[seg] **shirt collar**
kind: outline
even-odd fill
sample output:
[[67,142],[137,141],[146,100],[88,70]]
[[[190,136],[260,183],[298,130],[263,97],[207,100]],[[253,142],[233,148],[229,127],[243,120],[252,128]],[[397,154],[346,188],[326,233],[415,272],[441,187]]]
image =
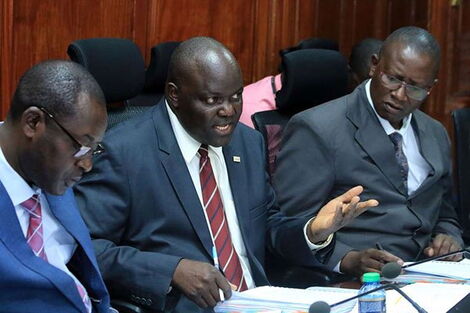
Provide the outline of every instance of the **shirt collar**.
[[411,113],[403,119],[402,127],[398,130],[393,127],[388,120],[385,119],[380,116],[377,112],[375,108],[371,97],[370,90],[371,79],[370,79],[366,82],[365,87],[365,89],[368,101],[379,121],[385,131],[387,135],[390,135],[391,133],[398,132],[403,136],[408,130],[411,123],[412,113]]
[[27,200],[32,196],[36,194],[40,193],[40,189],[31,187],[10,165],[6,159],[1,148],[0,149],[0,180],[4,186],[14,206],[16,206]]
[[[194,139],[184,128],[177,117],[171,109],[166,99],[165,98],[165,103],[168,113],[170,122],[179,147],[186,163],[189,164],[197,154],[198,151],[201,145],[201,143]],[[223,154],[222,147],[217,147],[209,146],[209,151],[213,151],[217,156],[219,158],[223,158]]]

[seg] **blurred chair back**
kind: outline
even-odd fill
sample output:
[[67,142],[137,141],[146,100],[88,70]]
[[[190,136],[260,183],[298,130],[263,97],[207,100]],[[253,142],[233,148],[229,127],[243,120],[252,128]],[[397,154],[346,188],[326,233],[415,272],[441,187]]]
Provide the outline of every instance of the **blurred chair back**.
[[132,105],[145,106],[149,106],[157,104],[164,95],[169,63],[172,53],[181,42],[163,42],[156,45],[151,49],[151,54],[149,66],[147,68],[145,74],[145,82],[143,90],[137,97],[129,100]]
[[276,105],[279,111],[284,114],[291,115],[312,107],[340,97],[347,94],[348,80],[348,70],[346,58],[338,52],[333,50],[317,49],[306,49],[292,52],[283,56],[282,61],[284,70],[282,74],[282,87],[276,94]]
[[464,231],[463,236],[467,245],[470,244],[470,108],[463,108],[453,111],[452,114],[454,129],[456,160],[455,172],[456,182],[457,198],[458,202],[457,206],[457,210],[460,220],[461,225]]
[[255,113],[251,117],[254,125],[257,130],[261,132],[264,138],[266,146],[267,159],[268,171],[270,175],[274,174],[276,167],[276,155],[280,148],[281,139],[283,130],[289,119],[289,116],[281,114],[278,110],[272,110],[268,111],[263,111]]
[[145,65],[141,52],[134,42],[127,39],[115,38],[91,38],[74,41],[69,46],[67,52],[71,60],[83,65],[94,77],[103,90],[108,106],[108,129],[120,122],[146,111],[150,107],[144,106],[135,106],[128,103],[128,100],[138,95],[142,90],[144,86],[145,76]]
[[284,71],[282,74],[282,87],[276,94],[276,100],[277,110],[271,111],[258,112],[252,115],[252,119],[256,129],[260,131],[263,135],[265,140],[269,170],[270,175],[274,175],[276,156],[279,150],[283,130],[291,116],[306,109],[343,96],[347,93],[348,81],[348,73],[347,60],[338,52],[333,50],[317,49],[306,49],[291,52],[284,55],[282,59]]

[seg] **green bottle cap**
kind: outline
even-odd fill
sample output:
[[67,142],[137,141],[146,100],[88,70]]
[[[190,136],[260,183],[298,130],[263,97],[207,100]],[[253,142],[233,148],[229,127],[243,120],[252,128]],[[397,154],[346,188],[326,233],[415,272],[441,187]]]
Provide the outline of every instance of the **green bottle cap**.
[[364,283],[371,282],[380,282],[380,274],[375,272],[371,272],[363,274],[362,280]]

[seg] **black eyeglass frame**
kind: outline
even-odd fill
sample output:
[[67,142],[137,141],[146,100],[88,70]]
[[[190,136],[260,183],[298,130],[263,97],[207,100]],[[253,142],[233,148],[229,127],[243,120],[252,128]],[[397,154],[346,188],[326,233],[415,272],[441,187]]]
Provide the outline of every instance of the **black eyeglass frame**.
[[48,110],[41,106],[37,107],[42,111],[59,126],[59,127],[72,141],[80,147],[77,152],[74,153],[73,157],[77,159],[80,159],[85,157],[91,150],[91,155],[94,156],[104,152],[105,151],[104,147],[101,142],[97,143],[97,145],[95,149],[94,149],[81,143],[63,126],[57,121],[53,114],[48,111]]
[[[394,76],[381,71],[380,74],[380,78],[383,85],[387,88],[391,90],[397,90],[403,86],[405,87],[405,91],[407,96],[412,99],[418,101],[423,101],[430,94],[431,88],[428,89],[410,84],[402,80],[401,80]],[[414,90],[422,93],[422,96],[413,96],[413,92],[409,92],[410,90]],[[397,82],[393,83],[387,82],[384,81],[384,77],[389,80],[394,80]]]

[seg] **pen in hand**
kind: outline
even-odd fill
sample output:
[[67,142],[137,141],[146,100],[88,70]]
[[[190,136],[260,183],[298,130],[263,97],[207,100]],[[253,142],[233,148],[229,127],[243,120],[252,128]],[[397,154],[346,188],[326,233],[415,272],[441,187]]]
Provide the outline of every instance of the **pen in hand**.
[[[220,269],[220,268],[219,264],[217,251],[215,246],[213,246],[212,249],[212,254],[214,265],[219,271]],[[225,301],[224,293],[223,293],[222,289],[219,288],[219,293],[220,299],[221,301]]]
[[376,248],[381,251],[384,251],[384,249],[380,243],[378,241],[376,244]]

